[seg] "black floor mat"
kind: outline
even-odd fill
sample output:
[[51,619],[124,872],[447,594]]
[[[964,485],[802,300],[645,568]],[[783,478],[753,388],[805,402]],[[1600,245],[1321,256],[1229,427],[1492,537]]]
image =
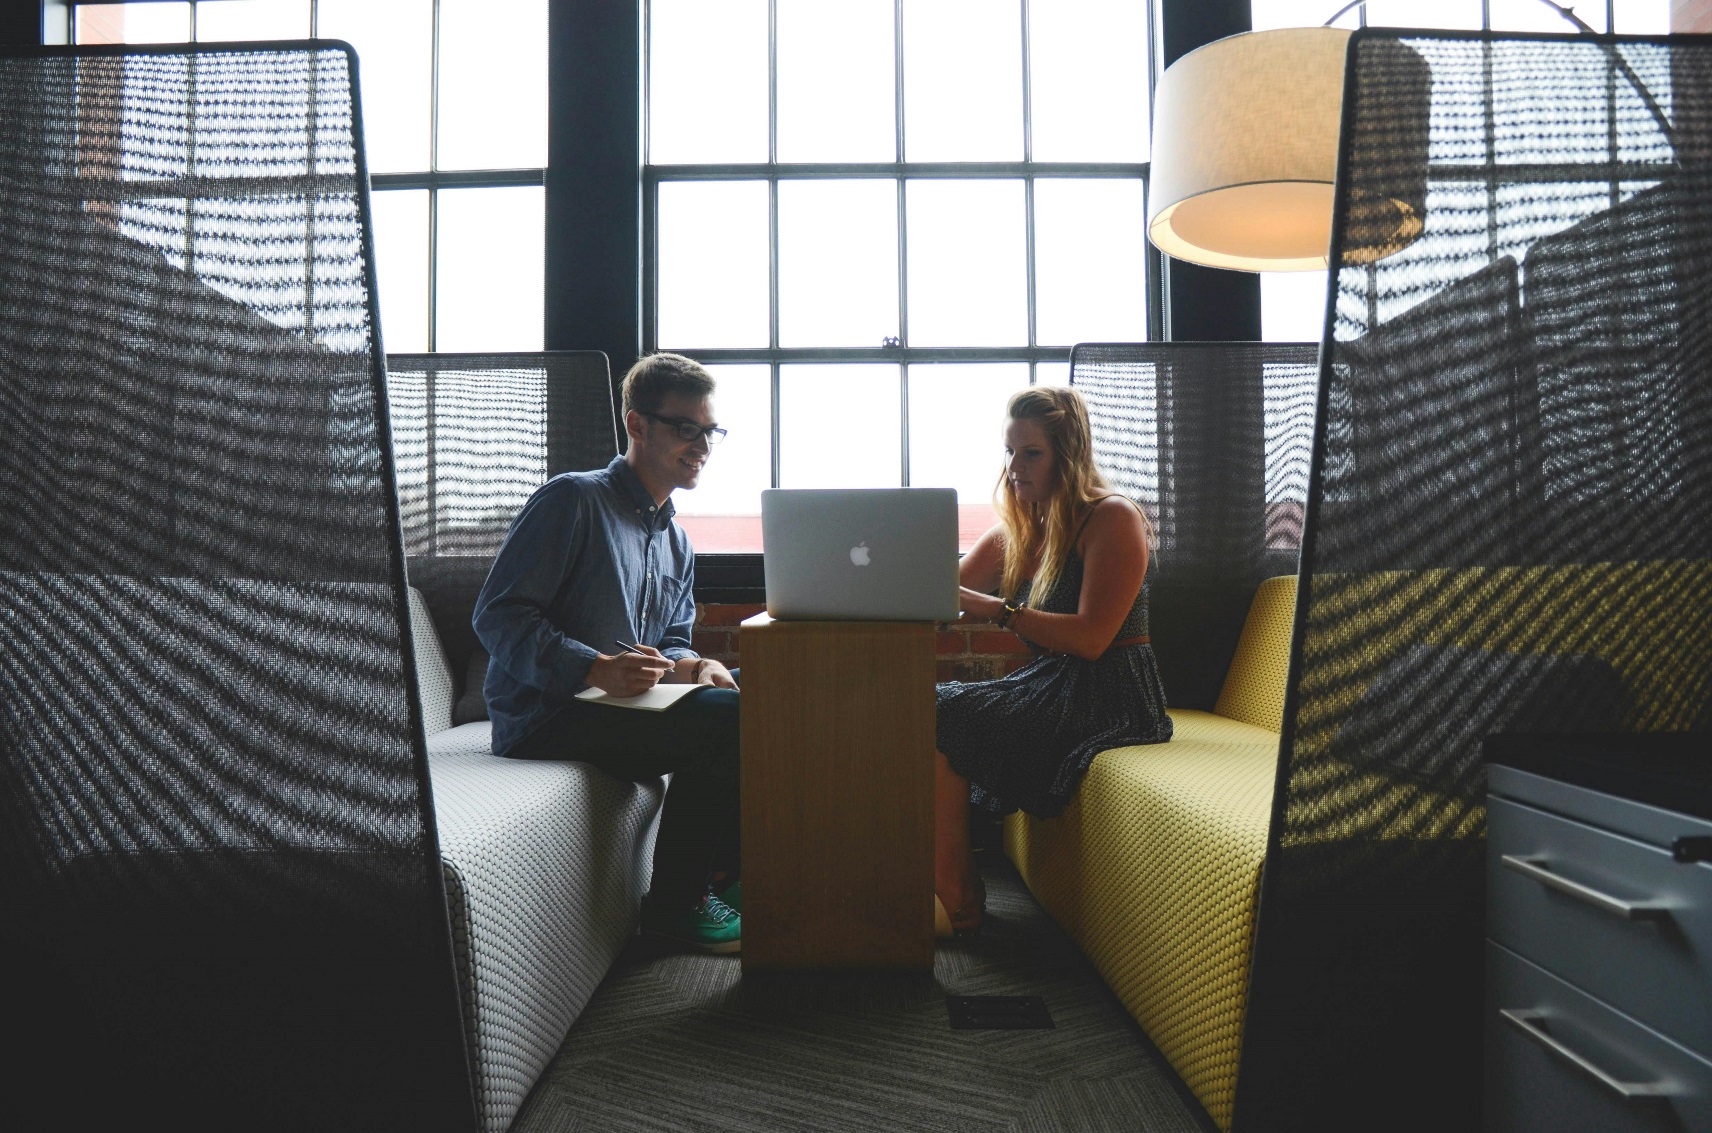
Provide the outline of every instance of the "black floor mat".
[[946,1000],[951,1028],[960,1030],[979,1029],[999,1030],[1053,1028],[1055,1024],[1041,996],[947,996]]

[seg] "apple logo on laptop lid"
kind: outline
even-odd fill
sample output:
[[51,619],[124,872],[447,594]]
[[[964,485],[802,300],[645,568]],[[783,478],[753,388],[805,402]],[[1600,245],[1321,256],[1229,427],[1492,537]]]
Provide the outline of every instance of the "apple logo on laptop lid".
[[870,552],[865,540],[850,550],[849,555],[852,563],[857,566],[866,566],[870,564]]

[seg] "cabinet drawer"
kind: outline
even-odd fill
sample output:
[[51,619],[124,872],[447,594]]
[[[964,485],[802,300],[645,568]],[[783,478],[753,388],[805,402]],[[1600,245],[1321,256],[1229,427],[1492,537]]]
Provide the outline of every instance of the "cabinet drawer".
[[1651,1028],[1703,1055],[1712,1058],[1712,867],[1675,862],[1668,851],[1495,796],[1489,800],[1487,936]]
[[1712,1131],[1712,1064],[1600,1003],[1506,949],[1487,942],[1486,1061],[1486,1128],[1489,1133],[1675,1133]]

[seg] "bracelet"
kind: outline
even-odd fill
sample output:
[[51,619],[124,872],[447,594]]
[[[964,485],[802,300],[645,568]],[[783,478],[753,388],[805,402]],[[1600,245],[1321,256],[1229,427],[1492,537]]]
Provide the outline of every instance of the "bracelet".
[[1003,612],[996,622],[997,626],[1002,629],[1008,628],[1011,620],[1026,606],[1026,602],[1014,604],[1006,600],[1003,604]]
[[692,683],[699,683],[707,662],[707,658],[698,658],[697,664],[692,673]]

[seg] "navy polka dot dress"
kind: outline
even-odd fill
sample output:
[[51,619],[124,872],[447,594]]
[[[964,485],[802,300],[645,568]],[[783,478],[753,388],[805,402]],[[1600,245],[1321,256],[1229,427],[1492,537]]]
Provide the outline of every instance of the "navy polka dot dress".
[[[937,685],[937,745],[957,772],[969,780],[972,804],[1000,816],[1020,808],[1041,818],[1057,815],[1070,800],[1096,755],[1109,748],[1167,742],[1173,735],[1154,652],[1149,644],[1113,646],[1093,662],[1070,655],[1048,653],[1024,639],[1036,657],[1012,675],[984,682],[948,682]],[[1020,596],[1034,608],[1055,614],[1078,611],[1084,564],[1073,548],[1057,583],[1043,599],[1034,602],[1026,582]],[[1145,583],[1113,640],[1122,641],[1149,634]]]

